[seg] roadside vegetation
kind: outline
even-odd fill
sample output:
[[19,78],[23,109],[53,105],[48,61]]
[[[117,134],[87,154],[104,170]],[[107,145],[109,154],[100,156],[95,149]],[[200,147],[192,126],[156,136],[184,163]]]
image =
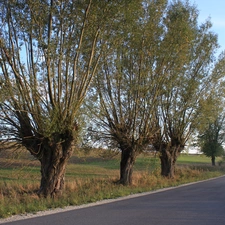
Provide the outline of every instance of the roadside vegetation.
[[208,124],[223,113],[224,97],[225,52],[218,53],[219,45],[217,36],[213,31],[212,24],[208,18],[202,23],[198,23],[199,10],[187,1],[150,0],[112,1],[89,0],[81,1],[26,1],[2,0],[0,6],[0,143],[15,143],[23,146],[39,163],[35,170],[40,172],[40,183],[37,195],[44,198],[62,196],[65,189],[65,180],[67,165],[73,155],[74,146],[82,146],[86,135],[88,147],[99,146],[110,149],[120,149],[120,162],[116,164],[120,169],[117,185],[129,185],[139,182],[133,173],[137,158],[150,146],[157,152],[160,160],[160,175],[176,180],[175,170],[178,157],[191,137],[200,134],[204,134]]
[[[25,1],[3,0],[0,4],[0,191],[0,217],[4,218],[15,214],[27,213],[71,205],[78,205],[162,188],[214,177],[224,174],[223,160],[219,158],[223,154],[224,134],[224,99],[225,51],[219,52],[218,38],[209,19],[202,23],[198,23],[199,10],[187,1],[150,0],[112,1],[89,0],[79,1]],[[180,155],[187,144],[198,146],[204,154],[212,158],[212,164],[219,163],[216,167],[210,165],[210,159],[203,156]]]
[[181,155],[178,160],[177,164],[176,175],[173,179],[169,179],[160,175],[160,162],[158,156],[148,153],[142,154],[137,158],[134,170],[134,179],[132,185],[128,186],[115,184],[119,176],[119,171],[118,166],[120,162],[120,157],[114,153],[96,150],[86,153],[78,151],[72,156],[67,168],[66,177],[66,185],[65,192],[60,196],[53,198],[49,197],[45,198],[41,198],[35,193],[39,190],[40,171],[40,166],[38,161],[31,158],[27,153],[22,151],[16,154],[13,152],[14,160],[11,156],[11,151],[0,152],[1,157],[0,164],[0,218],[4,218],[19,214],[33,213],[50,209],[61,208],[68,206],[85,204],[98,201],[105,199],[112,199],[137,193],[145,192],[178,185],[219,176],[225,173],[225,166],[211,166],[210,158],[203,155]]

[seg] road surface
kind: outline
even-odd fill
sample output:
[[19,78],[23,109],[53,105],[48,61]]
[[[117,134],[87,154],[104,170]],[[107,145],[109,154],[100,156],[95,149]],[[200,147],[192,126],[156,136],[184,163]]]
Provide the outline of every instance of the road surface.
[[225,177],[220,177],[220,178],[193,184],[163,191],[152,193],[138,197],[117,201],[105,204],[96,205],[96,206],[67,211],[55,214],[16,221],[3,223],[9,225],[225,225]]

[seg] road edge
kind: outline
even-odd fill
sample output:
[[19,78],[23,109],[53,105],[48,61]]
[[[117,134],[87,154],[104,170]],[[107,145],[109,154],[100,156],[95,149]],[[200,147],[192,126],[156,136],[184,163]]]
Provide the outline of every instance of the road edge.
[[39,211],[35,213],[30,213],[18,215],[15,215],[4,219],[0,219],[0,224],[1,224],[22,220],[29,219],[37,217],[45,216],[54,214],[58,213],[62,213],[68,211],[76,210],[95,206],[121,201],[133,198],[141,197],[147,195],[163,192],[173,189],[182,188],[180,187],[189,186],[195,184],[209,181],[222,178],[225,177],[225,174],[221,176],[212,178],[204,180],[183,184],[176,186],[169,187],[141,193],[132,194],[114,199],[107,199],[91,203],[81,205],[77,206],[69,206],[62,208],[51,209],[43,211]]

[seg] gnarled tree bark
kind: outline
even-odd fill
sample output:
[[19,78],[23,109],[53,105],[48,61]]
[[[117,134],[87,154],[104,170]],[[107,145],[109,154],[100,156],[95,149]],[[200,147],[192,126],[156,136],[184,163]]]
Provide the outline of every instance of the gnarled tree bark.
[[68,160],[71,156],[72,154],[72,150],[71,146],[66,148],[61,144],[55,144],[57,145],[50,146],[44,151],[41,160],[40,158],[41,166],[41,181],[40,188],[38,194],[45,197],[50,196],[55,197],[53,196],[57,195],[61,194],[64,188],[66,167]]
[[41,165],[41,177],[40,188],[38,192],[39,196],[47,197],[49,196],[53,197],[61,194],[64,188],[66,167],[68,161],[72,155],[73,151],[73,147],[72,147],[74,140],[73,136],[71,131],[68,131],[63,134],[53,134],[51,138],[41,138],[38,140],[33,137],[29,138],[23,140],[23,144],[29,151],[32,155],[40,161]]
[[160,152],[161,170],[161,175],[165,177],[172,178],[174,178],[175,174],[175,167],[177,158],[179,154],[180,153],[176,150],[172,150],[172,151],[165,149],[164,149]]
[[128,185],[132,184],[133,167],[136,159],[136,155],[134,150],[131,148],[125,148],[127,149],[122,149],[121,157],[120,168],[120,178],[119,183],[123,184],[124,185]]

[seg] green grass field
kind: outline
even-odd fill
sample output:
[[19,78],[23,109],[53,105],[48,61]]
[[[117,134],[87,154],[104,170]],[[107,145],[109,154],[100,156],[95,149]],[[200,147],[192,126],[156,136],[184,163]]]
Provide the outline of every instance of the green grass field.
[[[193,155],[181,154],[178,159],[178,164],[190,164],[188,165],[198,164],[198,165],[200,164],[205,165],[203,164],[207,165],[205,164],[211,164],[211,160],[210,158],[205,156],[206,155]],[[217,158],[217,161],[221,159],[219,158]]]
[[160,163],[158,157],[150,154],[141,154],[137,159],[134,168],[133,185],[127,187],[120,185],[114,183],[119,179],[119,169],[120,157],[119,155],[103,157],[103,152],[95,151],[88,154],[75,152],[67,167],[66,178],[66,187],[63,195],[54,199],[48,198],[46,199],[40,198],[36,195],[36,191],[39,187],[40,177],[40,166],[38,161],[36,161],[25,152],[18,154],[10,152],[0,152],[0,219],[11,215],[45,210],[50,208],[63,207],[70,205],[78,205],[105,199],[118,197],[136,193],[154,190],[170,186],[175,186],[181,184],[217,176],[225,174],[224,167],[212,167],[210,159],[202,155],[182,155],[178,158],[176,175],[175,179],[168,179],[160,176]]

